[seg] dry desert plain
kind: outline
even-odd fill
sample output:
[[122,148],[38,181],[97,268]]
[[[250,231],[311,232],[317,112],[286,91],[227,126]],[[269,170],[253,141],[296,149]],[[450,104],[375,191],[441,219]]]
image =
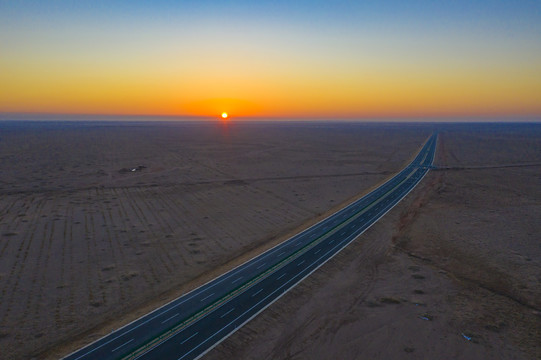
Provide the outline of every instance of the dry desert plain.
[[211,360],[231,358],[256,359],[541,359],[541,349],[541,199],[541,125],[478,125],[450,124],[440,127],[437,158],[434,162],[443,169],[430,172],[419,186],[395,208],[348,247],[279,301],[211,351],[206,358]]
[[284,239],[374,187],[406,164],[434,128],[441,130],[436,163],[443,168],[430,173],[404,201],[334,259],[207,355],[207,359],[342,358],[482,358],[527,359],[540,357],[541,246],[539,240],[541,149],[541,125],[464,125],[329,123],[10,123],[0,123],[0,345],[2,358],[57,358],[185,292]]
[[299,228],[315,221],[331,209],[374,186],[399,169],[415,152],[430,133],[429,128],[416,126],[344,124],[152,123],[8,123],[1,123],[0,142],[1,166],[0,191],[0,347],[5,358],[58,357],[95,339],[210,278],[283,239]]

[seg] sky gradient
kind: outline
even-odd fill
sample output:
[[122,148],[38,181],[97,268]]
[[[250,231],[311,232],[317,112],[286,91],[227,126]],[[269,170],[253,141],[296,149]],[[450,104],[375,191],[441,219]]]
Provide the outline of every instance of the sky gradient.
[[372,2],[338,1],[274,1],[270,2],[236,1],[14,1],[0,0],[0,113],[23,112],[53,113],[218,116],[225,110],[232,117],[310,117],[331,118],[523,116],[541,117],[541,1],[376,1]]

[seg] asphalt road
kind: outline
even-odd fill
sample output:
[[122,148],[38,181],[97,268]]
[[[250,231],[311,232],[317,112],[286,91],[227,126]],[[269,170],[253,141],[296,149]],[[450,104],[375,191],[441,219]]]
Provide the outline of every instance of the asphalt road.
[[64,358],[68,360],[97,359],[194,359],[199,357],[275,301],[300,281],[318,268],[351,242],[393,207],[414,188],[429,170],[434,158],[437,134],[433,134],[412,162],[398,174],[370,193],[316,224],[273,248],[211,281]]

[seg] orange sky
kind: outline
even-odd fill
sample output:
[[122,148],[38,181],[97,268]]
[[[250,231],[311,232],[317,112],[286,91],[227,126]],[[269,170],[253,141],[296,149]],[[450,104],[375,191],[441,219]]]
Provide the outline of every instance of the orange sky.
[[539,25],[482,18],[464,23],[461,18],[445,17],[449,26],[439,26],[437,22],[417,23],[410,21],[385,23],[387,14],[381,13],[382,23],[361,23],[353,14],[344,21],[333,20],[323,26],[306,24],[311,18],[268,18],[264,12],[252,14],[224,13],[221,24],[218,16],[184,19],[180,12],[164,21],[150,20],[139,14],[127,18],[91,16],[79,18],[67,11],[32,17],[32,8],[3,9],[7,18],[0,18],[0,112],[175,115],[188,116],[218,116],[224,111],[234,117],[331,117],[342,118],[440,116],[488,116],[541,115],[541,47],[538,35]]

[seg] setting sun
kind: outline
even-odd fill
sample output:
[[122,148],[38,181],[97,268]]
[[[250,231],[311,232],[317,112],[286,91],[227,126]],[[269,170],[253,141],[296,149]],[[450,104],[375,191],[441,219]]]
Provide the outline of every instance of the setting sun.
[[221,116],[223,119],[227,119],[228,118],[228,114],[225,112],[224,111],[221,115]]

